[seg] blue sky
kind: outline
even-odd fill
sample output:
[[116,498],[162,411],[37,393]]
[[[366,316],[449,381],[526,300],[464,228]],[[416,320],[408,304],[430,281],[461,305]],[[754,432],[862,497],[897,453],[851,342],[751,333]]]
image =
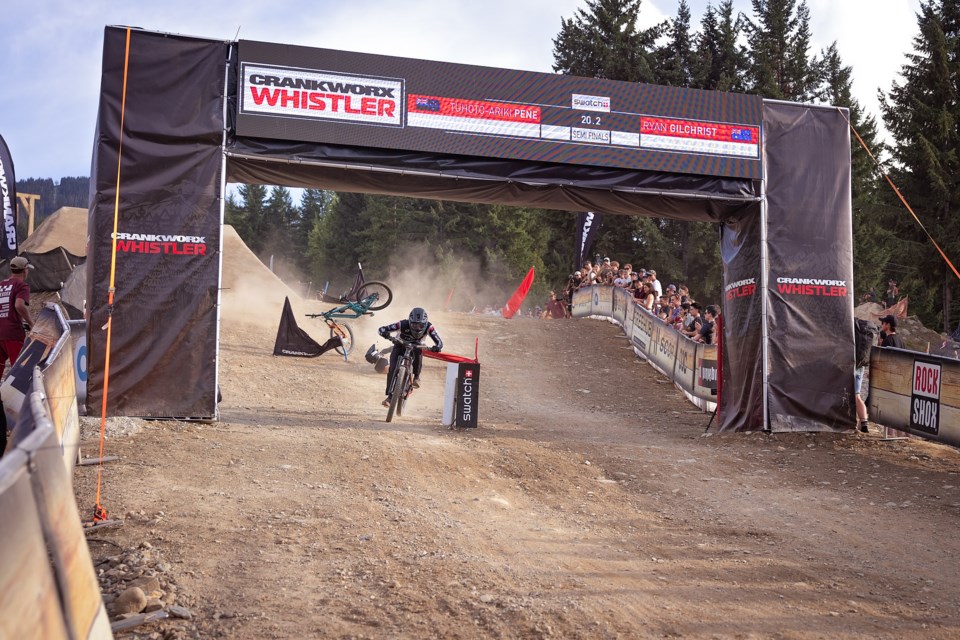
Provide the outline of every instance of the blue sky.
[[[536,71],[552,71],[552,40],[559,30],[561,17],[572,17],[585,0],[404,0],[276,0],[270,1],[166,0],[146,2],[138,0],[4,0],[4,34],[0,41],[0,61],[5,75],[0,103],[0,133],[10,147],[18,178],[88,176],[99,92],[103,29],[107,25],[129,25],[151,30],[231,40],[238,38]],[[856,96],[869,111],[878,115],[877,89],[889,90],[915,34],[919,0],[809,0],[815,52],[836,41],[845,63],[854,67]],[[677,0],[643,0],[640,16],[644,27],[676,14]],[[694,24],[698,24],[708,0],[690,0]],[[749,14],[750,0],[734,0],[736,8]]]

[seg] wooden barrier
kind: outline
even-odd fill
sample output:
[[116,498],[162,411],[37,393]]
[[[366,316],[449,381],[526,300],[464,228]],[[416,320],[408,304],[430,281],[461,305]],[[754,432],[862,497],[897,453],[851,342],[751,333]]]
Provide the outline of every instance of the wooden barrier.
[[875,347],[871,350],[868,407],[871,420],[884,426],[960,447],[960,361],[950,358],[899,349]]

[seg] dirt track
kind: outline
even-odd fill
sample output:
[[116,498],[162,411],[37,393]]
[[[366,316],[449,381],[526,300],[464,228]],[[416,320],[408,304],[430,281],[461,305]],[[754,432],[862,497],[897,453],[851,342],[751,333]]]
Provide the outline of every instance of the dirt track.
[[[105,468],[103,502],[115,517],[128,514],[124,528],[97,534],[130,550],[147,541],[179,584],[177,602],[191,608],[194,620],[155,623],[136,630],[142,637],[316,638],[955,638],[960,636],[960,537],[960,457],[957,450],[916,441],[880,442],[878,435],[702,436],[708,419],[633,354],[618,328],[600,321],[535,321],[452,315],[434,319],[450,351],[467,354],[479,335],[482,367],[480,430],[459,433],[440,427],[443,367],[429,362],[406,416],[386,425],[380,402],[384,379],[356,353],[347,364],[332,353],[315,360],[272,357],[274,329],[233,324],[225,327],[222,344],[222,422],[213,425],[147,421],[138,432],[109,438],[106,453],[122,457]],[[76,479],[80,505],[92,505],[95,468],[79,468]],[[357,330],[358,352],[373,340],[370,326]],[[95,557],[116,551],[108,544],[90,544]]]

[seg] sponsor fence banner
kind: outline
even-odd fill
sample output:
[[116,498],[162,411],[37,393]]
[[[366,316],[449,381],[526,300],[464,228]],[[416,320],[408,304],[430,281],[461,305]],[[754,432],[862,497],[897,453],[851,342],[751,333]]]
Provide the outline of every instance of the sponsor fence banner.
[[886,427],[960,447],[960,360],[900,349],[874,347],[871,352],[869,394],[867,401],[870,419]]
[[698,377],[698,360],[697,356],[700,347],[710,345],[701,345],[689,339],[684,339],[678,334],[675,364],[673,375],[674,382],[682,389],[689,394],[694,394],[696,380]]
[[587,317],[591,315],[592,297],[592,292],[589,287],[584,287],[573,292],[572,299],[572,313],[573,317]]
[[[597,285],[582,288],[574,292],[574,318],[581,318],[595,316],[610,318],[619,323],[633,345],[635,353],[673,381],[692,403],[705,411],[713,411],[717,401],[717,346],[700,344],[686,337],[642,308],[626,290],[614,287]],[[584,303],[585,299],[594,301],[589,307]],[[620,304],[625,307],[621,313]]]
[[78,411],[78,415],[86,415],[86,395],[87,367],[86,320],[69,320],[70,329],[73,346],[73,360]]
[[48,388],[43,374],[36,368],[27,395],[19,412],[26,436],[0,460],[0,508],[5,516],[0,521],[0,533],[4,540],[4,551],[0,556],[0,590],[3,594],[5,616],[0,621],[0,638],[72,638],[105,639],[113,637],[77,509],[69,470],[64,467],[58,435],[64,428],[54,424],[48,401],[54,389]]
[[654,318],[655,333],[652,348],[648,350],[649,360],[653,366],[665,375],[672,378],[675,370],[675,366],[679,333],[658,320],[658,318]]
[[632,302],[632,298],[625,289],[619,288],[615,288],[613,291],[612,308],[613,316],[622,327],[626,327],[627,323],[627,313],[629,309],[628,305]]

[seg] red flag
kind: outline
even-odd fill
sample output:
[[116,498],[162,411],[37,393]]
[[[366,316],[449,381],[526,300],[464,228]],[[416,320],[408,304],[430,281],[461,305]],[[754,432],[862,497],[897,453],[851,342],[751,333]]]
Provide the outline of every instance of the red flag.
[[511,318],[518,311],[528,292],[534,280],[534,267],[531,267],[524,279],[502,310],[502,314],[504,318]]

